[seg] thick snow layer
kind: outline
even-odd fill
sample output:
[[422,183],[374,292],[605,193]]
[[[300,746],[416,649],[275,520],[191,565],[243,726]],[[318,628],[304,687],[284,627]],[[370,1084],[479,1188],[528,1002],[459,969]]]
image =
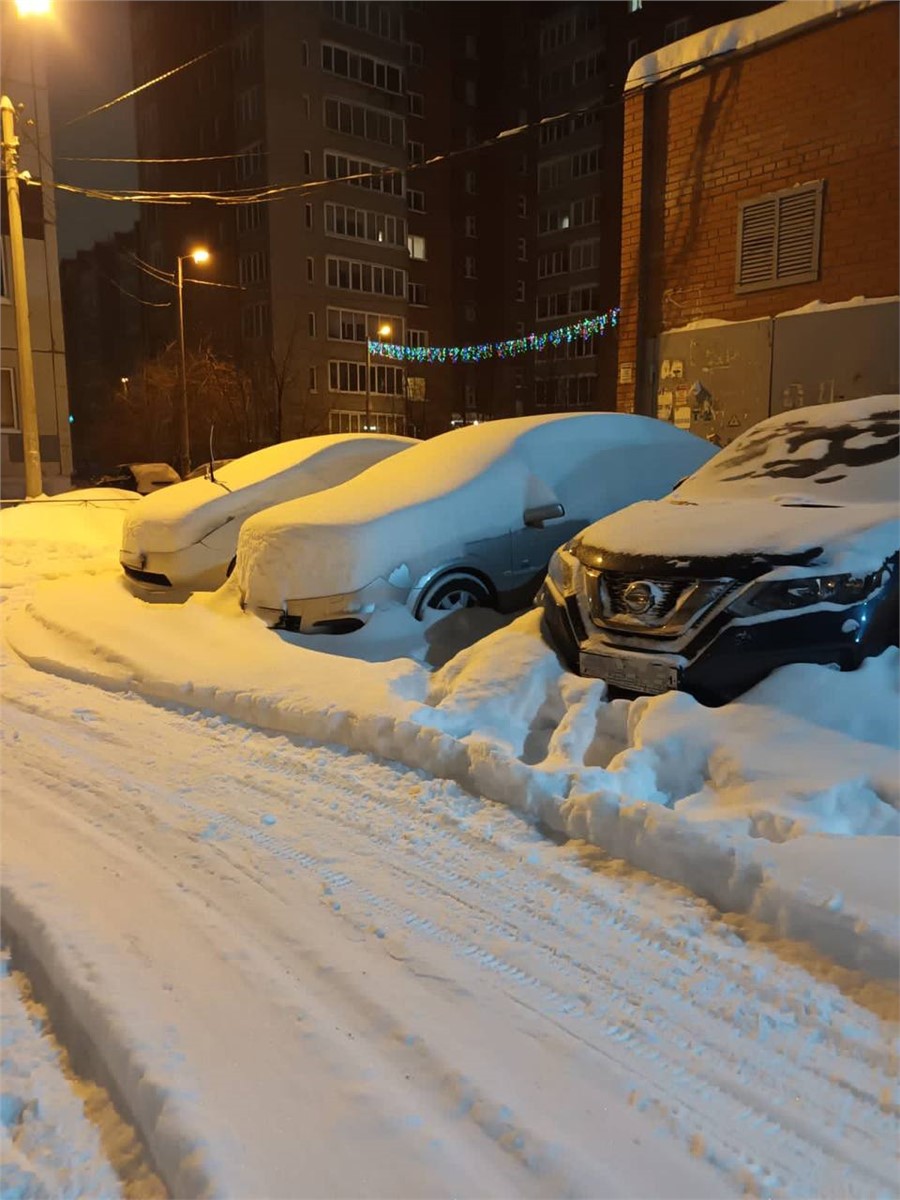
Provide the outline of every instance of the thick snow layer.
[[[844,301],[826,302],[817,299],[797,308],[782,311],[774,314],[775,319],[792,316],[797,316],[829,312],[853,308],[865,307],[873,305],[894,304],[900,301],[900,295],[870,298],[860,295]],[[706,318],[693,321],[685,325],[668,329],[664,332],[671,334],[696,331],[724,326],[750,323],[745,321],[734,321],[712,318]]]
[[232,461],[215,472],[215,482],[203,477],[190,479],[144,497],[127,517],[123,529],[123,550],[171,552],[193,545],[228,521],[241,521],[261,509],[334,486],[383,459],[418,443],[413,439],[374,434],[336,434],[298,439],[273,445]]
[[283,601],[353,592],[397,571],[404,578],[421,563],[428,569],[465,558],[466,547],[521,529],[526,508],[561,501],[568,519],[589,520],[635,499],[658,495],[711,455],[708,443],[655,419],[607,413],[518,418],[465,427],[425,442],[331,491],[271,508],[248,521],[242,530],[235,575],[250,605],[280,609]]
[[[603,685],[564,674],[539,639],[532,613],[431,673],[412,661],[353,662],[280,638],[238,611],[233,587],[181,606],[142,604],[120,587],[116,571],[87,576],[73,547],[66,578],[8,589],[5,627],[37,672],[3,644],[3,922],[51,981],[58,1026],[77,1030],[136,1121],[173,1195],[304,1197],[345,1195],[707,1197],[747,1195],[892,1195],[896,1180],[895,993],[782,938],[807,938],[843,962],[896,978],[896,923],[891,864],[897,840],[874,822],[895,812],[885,780],[896,704],[896,652],[851,677],[800,667],[714,715],[674,694],[632,704],[606,701]],[[48,1194],[64,1196],[75,1134],[44,1157]],[[735,917],[606,856],[592,841],[657,873],[683,879]],[[62,506],[53,528],[72,545],[87,507]],[[21,1055],[20,1098],[38,1098],[37,1057]],[[517,808],[580,840],[549,840]],[[416,628],[393,625],[389,636],[414,651]],[[4,525],[4,555],[18,547],[14,519]],[[822,789],[845,789],[829,810]],[[336,746],[378,751],[381,762]]]
[[[809,570],[868,573],[878,570],[900,544],[897,441],[900,418],[897,396],[880,396],[794,410],[768,419],[749,429],[686,480],[677,491],[660,500],[640,503],[611,515],[587,529],[582,536],[583,545],[613,553],[641,553],[672,558],[745,554],[797,556],[818,549]],[[868,462],[863,452],[870,448],[878,453]]]
[[858,11],[881,0],[789,0],[757,13],[705,29],[640,58],[630,68],[625,87],[625,91],[657,82],[674,73],[707,59],[757,47],[769,41],[799,32],[804,28],[822,21]]

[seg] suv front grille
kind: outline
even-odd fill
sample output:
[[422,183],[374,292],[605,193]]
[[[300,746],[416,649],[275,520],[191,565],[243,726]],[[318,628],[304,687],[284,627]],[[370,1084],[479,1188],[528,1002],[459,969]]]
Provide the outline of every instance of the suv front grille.
[[[589,593],[591,618],[595,624],[652,636],[673,637],[679,634],[737,586],[732,579],[655,578],[637,574],[612,571],[588,571],[590,582]],[[645,604],[643,611],[636,611],[635,602],[629,603],[630,591]]]

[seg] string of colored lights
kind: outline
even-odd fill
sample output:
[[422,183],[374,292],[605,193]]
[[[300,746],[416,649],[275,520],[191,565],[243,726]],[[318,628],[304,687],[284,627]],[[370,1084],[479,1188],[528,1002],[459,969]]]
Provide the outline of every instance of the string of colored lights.
[[509,359],[525,353],[540,351],[548,347],[604,335],[607,330],[616,327],[620,310],[616,307],[602,314],[592,316],[568,325],[551,330],[497,342],[490,342],[464,346],[436,347],[415,347],[369,339],[368,346],[369,353],[398,361],[426,364],[471,363],[494,359]]

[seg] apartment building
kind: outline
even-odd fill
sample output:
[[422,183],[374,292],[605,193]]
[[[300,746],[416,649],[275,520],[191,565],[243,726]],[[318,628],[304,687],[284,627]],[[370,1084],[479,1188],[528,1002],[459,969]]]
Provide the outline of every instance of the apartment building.
[[[25,186],[20,188],[27,288],[43,488],[47,494],[67,489],[72,470],[65,350],[60,293],[46,63],[41,25],[17,15],[14,5],[3,4],[0,37],[3,89],[20,111],[17,128],[20,141],[18,165],[35,179],[42,179],[45,187]],[[5,182],[2,191],[2,228],[0,232],[0,479],[3,499],[24,497],[25,480],[23,438],[21,430],[18,350],[15,314],[16,298],[12,284]]]

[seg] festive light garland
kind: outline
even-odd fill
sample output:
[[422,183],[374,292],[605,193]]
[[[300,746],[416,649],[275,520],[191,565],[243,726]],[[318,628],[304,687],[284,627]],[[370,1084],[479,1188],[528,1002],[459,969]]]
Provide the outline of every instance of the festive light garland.
[[525,336],[498,342],[489,342],[465,346],[439,347],[413,347],[369,339],[368,344],[369,353],[394,360],[430,364],[441,363],[478,362],[493,358],[508,359],[525,353],[543,350],[547,345],[554,346],[600,335],[617,325],[619,309],[613,308],[605,313],[587,318],[566,326],[540,333],[532,333]]

